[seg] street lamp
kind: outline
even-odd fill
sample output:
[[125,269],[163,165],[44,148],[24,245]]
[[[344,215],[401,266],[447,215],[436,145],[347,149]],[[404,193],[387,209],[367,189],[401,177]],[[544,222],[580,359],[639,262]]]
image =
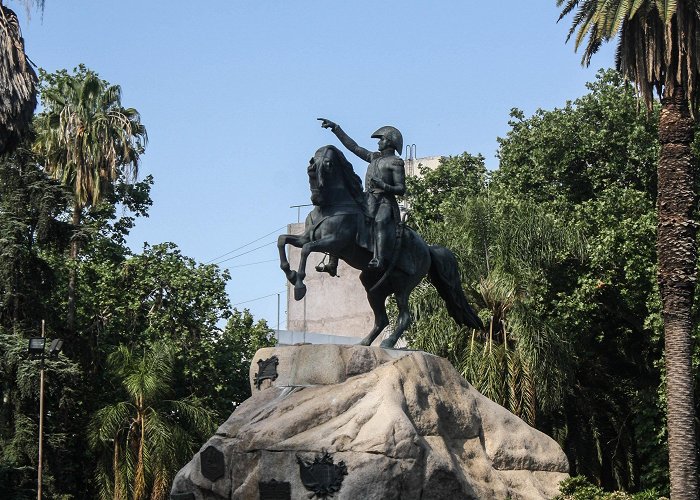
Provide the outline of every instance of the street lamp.
[[49,350],[49,357],[57,357],[61,350],[64,343],[62,339],[54,339],[51,343]]
[[[46,339],[45,338],[45,321],[42,319],[42,337],[30,337],[27,351],[30,356],[35,357],[40,357],[41,361],[40,366],[40,387],[39,430],[39,451],[38,474],[38,482],[37,499],[42,500],[42,484],[43,462],[43,420],[44,412],[43,408],[44,404],[44,366]],[[63,346],[63,339],[54,339],[51,343],[49,349],[49,357],[53,358],[57,357]]]
[[41,356],[43,360],[43,357],[45,346],[45,337],[34,337],[29,339],[28,354],[34,356]]

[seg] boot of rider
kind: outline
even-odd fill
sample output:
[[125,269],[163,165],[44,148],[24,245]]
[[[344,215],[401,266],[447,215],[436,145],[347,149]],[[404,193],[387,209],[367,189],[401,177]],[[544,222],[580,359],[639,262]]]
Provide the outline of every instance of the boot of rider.
[[376,238],[375,247],[376,249],[375,254],[368,264],[368,268],[378,270],[382,270],[384,269],[386,249],[386,235],[384,231],[377,231],[375,238]]
[[319,264],[316,268],[316,272],[325,272],[329,274],[333,277],[337,276],[338,259],[339,258],[331,255],[327,264]]

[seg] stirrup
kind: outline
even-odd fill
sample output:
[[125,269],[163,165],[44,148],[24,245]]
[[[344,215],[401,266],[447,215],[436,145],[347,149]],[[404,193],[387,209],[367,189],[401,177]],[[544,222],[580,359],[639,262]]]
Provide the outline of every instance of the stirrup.
[[370,269],[381,270],[384,268],[383,267],[380,261],[375,257],[370,260],[367,266]]
[[328,264],[326,264],[320,263],[322,264],[318,264],[315,268],[317,272],[324,272],[329,274],[333,277],[337,276],[337,266],[332,266]]

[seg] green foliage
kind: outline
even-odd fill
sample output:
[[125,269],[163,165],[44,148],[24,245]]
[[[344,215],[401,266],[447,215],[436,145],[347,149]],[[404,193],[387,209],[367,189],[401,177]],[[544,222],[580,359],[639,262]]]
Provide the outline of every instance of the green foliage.
[[12,155],[0,157],[0,325],[10,328],[29,326],[37,327],[36,316],[49,296],[55,278],[54,273],[42,252],[43,248],[60,251],[68,246],[69,227],[59,219],[67,204],[67,193],[56,183],[48,179],[34,163],[27,149],[21,148]]
[[505,139],[501,139],[501,168],[494,175],[493,189],[532,199],[551,212],[556,213],[587,238],[587,259],[556,268],[549,272],[545,308],[558,322],[557,329],[570,341],[576,355],[572,360],[565,410],[552,417],[544,429],[559,439],[568,455],[573,473],[595,478],[608,488],[656,487],[663,492],[667,484],[665,438],[663,434],[663,402],[656,397],[661,381],[657,363],[661,356],[660,301],[656,284],[656,183],[655,168],[658,152],[655,121],[638,115],[634,91],[613,72],[602,72],[589,88],[590,93],[561,109],[537,112],[529,119],[520,114]]
[[510,129],[505,138],[499,139],[499,168],[494,174],[494,183],[538,202],[560,202],[563,209],[596,196],[606,188],[615,186],[624,189],[632,189],[645,193],[650,200],[656,200],[656,161],[658,156],[657,119],[639,114],[634,89],[623,81],[619,73],[609,70],[599,72],[595,81],[587,84],[589,93],[559,109],[549,111],[539,110],[526,119],[522,112],[514,109],[511,113]]
[[622,491],[607,493],[601,488],[592,484],[583,476],[575,476],[561,482],[560,487],[560,495],[556,496],[553,500],[667,500],[659,494],[657,490],[648,490],[634,494],[630,494]]
[[145,127],[141,124],[138,112],[132,108],[124,108],[121,104],[121,88],[99,78],[97,73],[81,65],[70,74],[64,69],[49,74],[40,70],[40,87],[41,99],[44,109],[35,119],[36,138],[34,149],[47,172],[73,190],[75,207],[82,207],[98,204],[105,194],[112,190],[112,184],[122,175],[135,178],[140,157],[144,150],[147,139]]
[[[26,352],[28,340],[25,335],[9,332],[0,327],[0,491],[4,498],[36,498],[36,482],[38,451],[38,405],[40,360],[27,360]],[[80,450],[72,437],[77,430],[77,419],[74,414],[82,409],[75,388],[80,384],[81,370],[77,365],[61,353],[57,358],[45,360],[44,484],[48,498],[58,490],[70,491],[77,489],[76,478],[70,476],[79,466],[77,462]],[[63,474],[54,475],[54,471],[63,471]]]
[[[451,359],[477,388],[557,439],[567,454],[574,474],[583,474],[607,488],[637,489],[654,487],[663,494],[668,485],[663,410],[660,300],[656,284],[656,181],[655,168],[658,152],[655,121],[638,115],[634,91],[615,72],[601,72],[589,88],[589,93],[559,110],[538,110],[531,118],[514,109],[510,132],[500,140],[500,166],[479,196],[465,196],[432,204],[412,202],[415,220],[426,220],[423,232],[429,241],[446,245],[457,254],[467,295],[489,327],[484,333],[458,330],[443,311],[431,286],[420,286],[412,302],[417,322],[410,334],[412,345]],[[419,197],[431,192],[429,185],[423,185]],[[426,214],[417,213],[416,206],[425,206]]]
[[119,260],[105,259],[101,247],[89,249],[92,259],[81,267],[81,273],[88,278],[84,281],[85,291],[93,294],[84,303],[84,308],[81,312],[84,324],[90,324],[93,333],[100,336],[102,342],[112,346],[127,343],[140,346],[163,339],[182,345],[184,349],[217,330],[217,321],[229,315],[225,284],[229,277],[228,272],[221,272],[216,265],[202,265],[183,255],[174,243],[164,243],[152,246],[146,244],[142,253]]
[[561,404],[569,352],[568,342],[549,321],[542,306],[546,270],[566,258],[581,254],[581,241],[563,222],[530,202],[505,197],[481,196],[457,200],[447,200],[441,204],[441,221],[426,227],[425,235],[431,242],[440,244],[453,250],[460,265],[464,286],[487,326],[485,330],[468,332],[459,329],[445,313],[438,295],[432,287],[421,286],[410,302],[417,322],[408,337],[413,347],[449,357],[467,379],[486,396],[504,406],[531,424],[536,423],[539,412],[551,412]]
[[125,399],[99,409],[93,416],[88,431],[91,446],[99,456],[96,474],[99,498],[107,500],[113,498],[138,500],[148,498],[159,500],[167,498],[173,474],[188,461],[201,441],[214,431],[213,412],[202,405],[199,400],[192,398],[172,400],[166,398],[172,394],[174,355],[171,347],[164,343],[158,343],[137,353],[122,345],[109,355],[107,369],[110,376],[120,384]]
[[205,337],[196,350],[190,351],[184,373],[190,377],[201,398],[215,411],[221,421],[227,418],[236,406],[251,396],[249,368],[255,353],[260,348],[273,346],[275,342],[273,331],[263,319],[256,323],[248,310],[240,311],[234,310],[221,334]]
[[419,163],[419,175],[407,177],[407,194],[405,198],[411,208],[411,223],[421,229],[431,222],[442,220],[440,209],[444,203],[454,203],[481,192],[486,187],[487,173],[482,155],[474,156],[464,153],[458,156],[441,157],[437,168],[431,170]]
[[[0,157],[0,402],[0,498],[36,498],[38,375],[37,364],[24,358],[27,337],[39,334],[41,319],[46,320],[48,338],[65,338],[64,353],[57,360],[47,361],[45,402],[46,408],[43,485],[45,498],[96,498],[98,484],[105,493],[115,482],[108,442],[88,444],[87,429],[92,415],[100,411],[106,427],[129,418],[122,403],[135,399],[118,380],[129,379],[119,368],[136,367],[124,357],[118,364],[108,362],[108,355],[122,346],[140,360],[163,342],[166,346],[169,369],[155,373],[152,380],[167,380],[167,394],[150,407],[166,413],[148,413],[148,442],[140,479],[135,481],[138,461],[123,448],[124,484],[139,485],[156,499],[169,489],[168,479],[185,463],[211,430],[197,434],[171,427],[201,418],[204,407],[209,422],[222,422],[236,405],[249,395],[248,367],[254,350],[273,341],[265,322],[255,322],[248,312],[231,311],[225,289],[229,275],[213,265],[202,265],[185,256],[171,243],[147,246],[136,255],[124,243],[137,218],[149,215],[151,176],[134,183],[126,167],[100,186],[99,198],[91,197],[76,223],[73,192],[40,169],[28,144],[11,154]],[[44,81],[45,89],[60,89],[77,76],[58,73]],[[75,328],[67,328],[71,277],[79,277],[74,295]],[[143,378],[143,389],[166,389]],[[80,254],[65,255],[79,243]],[[231,316],[226,330],[219,326]],[[127,156],[117,157],[120,167]],[[82,69],[78,73],[85,77],[90,71]],[[100,466],[95,483],[95,463]],[[61,99],[60,92],[50,98]]]

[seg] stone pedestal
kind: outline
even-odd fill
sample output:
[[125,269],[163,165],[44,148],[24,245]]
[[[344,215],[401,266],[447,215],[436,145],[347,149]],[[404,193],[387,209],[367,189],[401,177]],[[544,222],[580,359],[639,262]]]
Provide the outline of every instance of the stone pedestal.
[[[558,483],[568,476],[568,461],[556,442],[476,391],[445,359],[415,351],[387,350],[375,347],[324,345],[304,345],[263,349],[257,352],[250,371],[253,396],[240,406],[175,478],[172,490],[173,499],[263,499],[282,498],[303,499],[324,497],[342,500],[433,499],[546,499],[558,494]],[[258,361],[273,359],[271,367],[262,371]]]

